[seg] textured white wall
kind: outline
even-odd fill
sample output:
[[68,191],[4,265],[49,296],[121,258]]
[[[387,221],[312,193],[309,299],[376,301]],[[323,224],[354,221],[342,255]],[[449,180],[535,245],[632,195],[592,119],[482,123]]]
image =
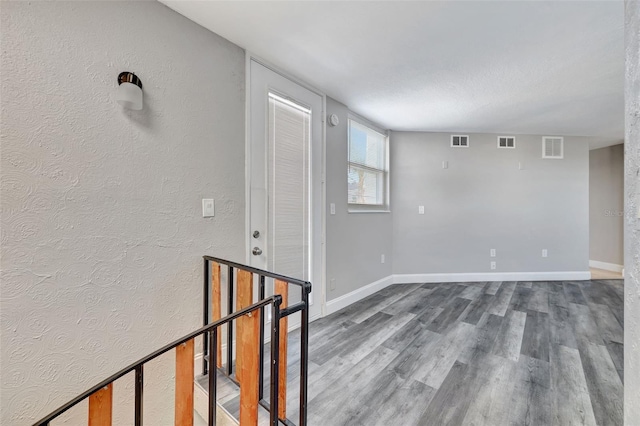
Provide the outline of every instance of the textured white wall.
[[[156,2],[35,2],[2,2],[1,17],[1,225],[1,412],[0,425],[28,425],[125,365],[201,325],[201,256],[205,253],[244,260],[244,54],[241,49]],[[138,112],[123,111],[113,99],[119,71],[136,71],[144,84],[145,110]],[[173,399],[169,391],[166,402],[154,405],[151,385],[145,392],[148,424],[172,424]],[[216,198],[216,218],[201,218],[202,197]],[[168,392],[172,386],[149,367],[148,383],[155,380]],[[171,367],[172,354],[162,362]],[[170,380],[172,368],[162,373]]]
[[625,295],[624,375],[625,379],[625,398],[624,405],[626,425],[640,425],[640,344],[640,220],[638,216],[640,212],[640,1],[625,1],[626,79],[625,95],[626,105],[625,173]]

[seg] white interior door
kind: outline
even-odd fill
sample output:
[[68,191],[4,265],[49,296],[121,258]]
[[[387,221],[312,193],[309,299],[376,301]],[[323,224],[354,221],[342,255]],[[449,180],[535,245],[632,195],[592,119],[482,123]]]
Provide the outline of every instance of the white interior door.
[[[310,315],[312,319],[321,315],[322,292],[322,201],[323,131],[322,127],[323,105],[322,96],[286,78],[252,59],[248,62],[250,67],[249,108],[249,227],[249,263],[253,266],[295,278],[311,281],[312,286]],[[289,304],[300,301],[300,292],[297,287],[290,286]],[[267,292],[271,295],[272,283],[267,282]]]

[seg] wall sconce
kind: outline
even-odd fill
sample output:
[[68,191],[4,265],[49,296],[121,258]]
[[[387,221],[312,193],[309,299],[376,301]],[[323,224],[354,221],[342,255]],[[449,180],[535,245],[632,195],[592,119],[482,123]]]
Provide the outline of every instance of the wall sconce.
[[141,110],[143,107],[143,96],[141,80],[134,74],[130,72],[121,72],[118,77],[118,82],[119,86],[117,90],[116,97],[117,102],[125,108],[133,110]]

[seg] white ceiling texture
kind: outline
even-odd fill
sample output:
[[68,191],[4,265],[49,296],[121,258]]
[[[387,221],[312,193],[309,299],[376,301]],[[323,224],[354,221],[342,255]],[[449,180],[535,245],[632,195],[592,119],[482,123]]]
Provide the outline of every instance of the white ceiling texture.
[[351,110],[393,130],[594,136],[592,147],[621,143],[624,137],[624,6],[622,1],[332,1],[163,1],[167,6],[349,106]]

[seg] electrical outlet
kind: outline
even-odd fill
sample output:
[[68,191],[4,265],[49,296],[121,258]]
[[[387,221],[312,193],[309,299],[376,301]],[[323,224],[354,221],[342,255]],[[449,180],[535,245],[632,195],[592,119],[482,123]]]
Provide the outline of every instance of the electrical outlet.
[[496,249],[490,249],[490,257],[496,257]]
[[425,214],[425,207],[423,206],[419,206],[419,214],[423,214],[421,215]]
[[525,168],[524,162],[520,161],[518,164],[519,171],[520,170],[524,170]]
[[542,249],[542,256],[543,258],[547,258],[548,257],[548,253],[547,249]]
[[331,203],[330,206],[330,213],[331,215],[335,215],[336,214],[336,210],[335,203]]
[[491,270],[495,270],[496,268],[496,263],[497,262],[493,261],[490,264],[490,268]]
[[202,199],[202,213],[203,217],[213,217],[214,215],[214,199]]
[[330,290],[335,290],[336,288],[336,280],[335,278],[331,278],[330,280],[330,284],[329,286]]
[[381,257],[381,263],[384,264],[385,262],[385,254],[382,254]]

